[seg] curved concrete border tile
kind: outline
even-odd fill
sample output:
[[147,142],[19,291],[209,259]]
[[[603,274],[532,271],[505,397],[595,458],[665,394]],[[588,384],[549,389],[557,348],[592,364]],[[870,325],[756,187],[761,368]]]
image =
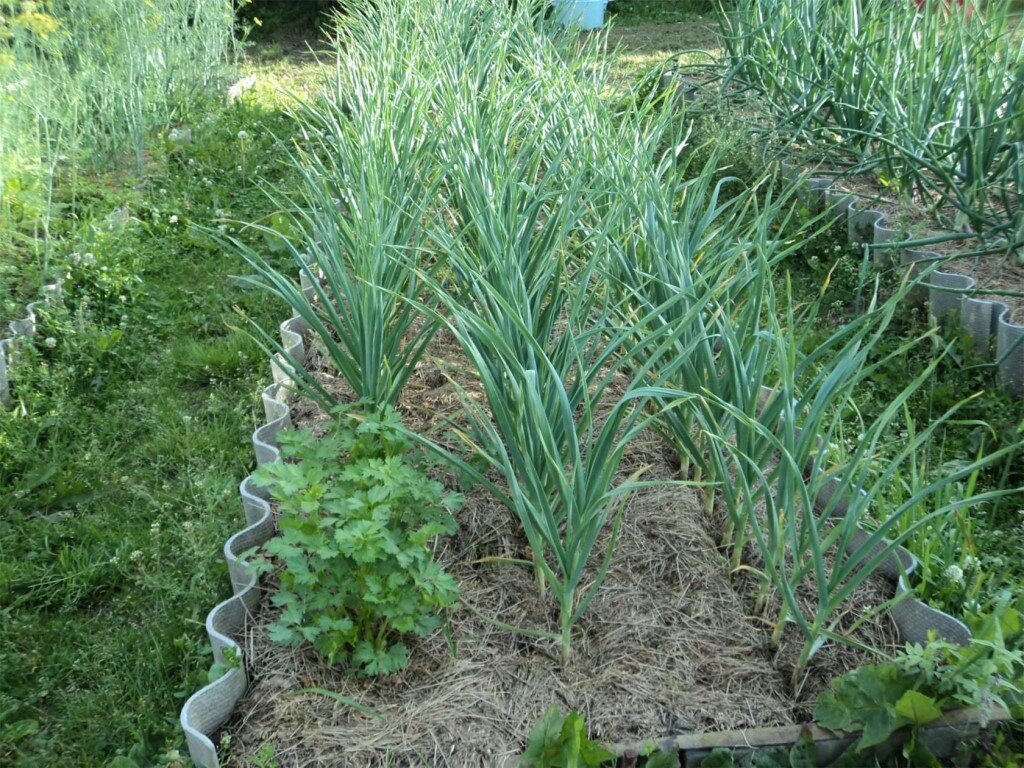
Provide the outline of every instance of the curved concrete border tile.
[[[978,355],[992,360],[991,350],[994,349],[1000,385],[1016,398],[1024,399],[1024,324],[1012,323],[1010,308],[1003,302],[969,295],[978,284],[972,276],[936,269],[923,276],[919,265],[947,258],[937,252],[911,247],[899,247],[900,242],[906,240],[903,232],[888,226],[883,213],[858,205],[861,201],[854,195],[843,191],[834,179],[811,177],[805,180],[805,190],[812,210],[818,213],[833,209],[838,217],[846,216],[848,239],[852,244],[876,245],[895,244],[899,263],[910,266],[909,277],[920,282],[911,291],[909,299],[916,304],[928,303],[930,313],[940,321],[952,315],[957,318],[971,338]],[[879,249],[872,250],[875,264],[888,264],[894,261],[893,248]],[[791,181],[801,178],[802,169],[783,164],[781,175]]]
[[[231,715],[248,686],[241,649],[234,639],[243,631],[248,617],[254,612],[261,598],[257,576],[242,558],[242,554],[273,537],[276,529],[268,494],[248,476],[240,485],[239,490],[247,526],[230,537],[223,548],[234,596],[214,607],[207,616],[206,626],[216,662],[220,664],[234,663],[227,673],[193,694],[181,709],[180,720],[193,764],[202,768],[219,768],[218,752],[210,737]],[[274,383],[264,389],[262,396],[266,420],[251,436],[258,466],[279,461],[278,433],[290,425],[290,411],[287,399],[292,386],[284,357],[275,354],[271,361]],[[305,357],[303,335],[309,328],[303,319],[294,317],[280,325],[283,349],[292,359],[301,360]]]
[[[964,622],[924,602],[915,595],[909,581],[919,566],[919,560],[902,546],[897,546],[874,570],[894,584],[896,602],[888,609],[903,642],[921,644],[928,642],[930,632],[951,643],[965,646],[971,642],[972,634]],[[826,484],[815,501],[815,506],[820,510],[827,508],[838,488],[838,482],[833,480]],[[858,526],[847,546],[847,551],[853,551],[859,548],[870,538],[870,534]],[[847,515],[847,503],[841,499],[832,509],[829,517],[841,519]],[[871,550],[869,557],[882,550],[890,543],[883,539]]]
[[42,298],[38,301],[30,303],[26,306],[26,317],[9,322],[8,327],[9,336],[0,338],[0,405],[7,406],[10,398],[9,373],[10,366],[13,361],[16,346],[19,339],[26,338],[34,338],[36,331],[36,314],[40,305],[51,305],[61,300],[62,296],[62,285],[60,279],[44,285],[41,290]]

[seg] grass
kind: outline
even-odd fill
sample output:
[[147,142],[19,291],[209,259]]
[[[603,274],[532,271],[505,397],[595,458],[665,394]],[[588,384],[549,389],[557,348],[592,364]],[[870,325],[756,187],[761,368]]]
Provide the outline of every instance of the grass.
[[[252,467],[249,433],[261,418],[257,394],[270,377],[265,355],[243,330],[239,310],[269,325],[287,312],[232,278],[247,271],[245,263],[190,225],[218,226],[218,214],[259,221],[273,210],[252,179],[263,175],[283,184],[273,133],[289,130],[281,112],[286,99],[273,93],[273,85],[309,82],[313,69],[308,61],[262,60],[254,68],[261,82],[249,97],[231,107],[211,106],[206,119],[192,126],[193,143],[181,145],[157,141],[144,175],[114,185],[99,179],[87,182],[76,217],[62,224],[53,262],[66,279],[67,307],[46,317],[35,349],[26,348],[17,372],[15,407],[0,414],[0,653],[0,763],[23,766],[102,765],[117,755],[128,755],[140,765],[173,764],[180,739],[176,714],[187,695],[204,683],[212,659],[202,624],[208,608],[231,592],[220,551],[224,540],[243,521],[236,486]],[[133,216],[126,223],[108,227],[107,214],[126,206]],[[243,148],[237,135],[242,129],[249,135]]]

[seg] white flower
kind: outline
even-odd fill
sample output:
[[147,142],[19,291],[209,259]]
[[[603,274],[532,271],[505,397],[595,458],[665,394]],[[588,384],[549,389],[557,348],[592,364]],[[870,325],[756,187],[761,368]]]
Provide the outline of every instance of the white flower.
[[183,530],[187,532],[192,532],[195,527],[195,523],[192,521],[185,521],[182,525]]
[[226,211],[222,209],[216,209],[215,214],[216,218],[223,218],[227,216],[228,215],[227,211]]
[[158,521],[154,521],[150,527],[150,534],[155,535],[159,534],[160,530],[160,524]]
[[143,557],[143,552],[140,550],[133,550],[130,555],[130,559],[133,563],[137,561]]
[[90,252],[86,252],[82,258],[83,263],[87,265],[94,265],[96,261],[94,254]]
[[57,340],[53,337],[47,337],[44,342],[44,345],[49,348],[55,348],[57,345]]
[[954,564],[947,567],[944,572],[944,576],[950,581],[957,584],[963,583],[964,577],[964,571],[957,565]]
[[247,139],[249,135],[246,130],[242,130],[238,132],[237,137],[238,139],[243,141]]
[[165,188],[160,188],[159,193],[161,195],[166,195],[168,194],[168,190]]
[[980,560],[976,557],[971,555],[967,555],[963,561],[963,566],[964,570],[972,570],[977,569],[980,565]]
[[178,223],[179,219],[177,215],[172,215],[169,219],[169,223],[173,225]]

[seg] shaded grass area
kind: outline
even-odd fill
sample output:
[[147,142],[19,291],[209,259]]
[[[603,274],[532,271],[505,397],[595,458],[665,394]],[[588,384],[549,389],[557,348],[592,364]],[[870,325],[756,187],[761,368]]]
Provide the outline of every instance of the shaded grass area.
[[244,314],[268,326],[283,318],[286,311],[231,279],[247,270],[241,259],[222,250],[200,227],[233,229],[232,220],[260,220],[273,213],[256,180],[263,177],[288,185],[276,139],[290,130],[274,87],[282,82],[298,94],[311,77],[308,62],[264,57],[254,69],[260,79],[251,93],[229,108],[211,104],[207,117],[191,124],[191,143],[166,142],[154,152],[144,177],[116,182],[96,178],[75,216],[65,218],[54,261],[65,280],[66,304],[43,317],[36,344],[23,346],[15,376],[13,408],[0,413],[0,764],[22,766],[101,765],[120,754],[140,765],[178,764],[177,713],[185,698],[206,681],[212,658],[202,623],[208,610],[231,592],[221,552],[224,539],[244,523],[236,486],[251,468],[250,432],[263,416],[257,393],[270,380],[266,356],[248,336]]

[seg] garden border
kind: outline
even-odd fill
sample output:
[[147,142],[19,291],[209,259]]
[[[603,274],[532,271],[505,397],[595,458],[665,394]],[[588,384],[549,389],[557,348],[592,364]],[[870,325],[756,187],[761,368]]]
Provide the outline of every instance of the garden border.
[[[232,637],[243,631],[247,618],[254,612],[262,597],[258,578],[241,558],[242,553],[269,540],[276,532],[268,493],[256,484],[251,474],[241,482],[239,489],[247,525],[228,539],[223,548],[234,595],[213,608],[207,616],[205,624],[216,663],[228,668],[225,673],[196,692],[186,702],[179,714],[192,762],[199,768],[220,768],[217,749],[210,737],[233,713],[238,702],[249,687],[242,649]],[[291,425],[288,397],[292,383],[287,371],[287,359],[305,360],[304,334],[309,330],[304,320],[296,316],[281,323],[280,329],[284,353],[272,356],[271,365],[274,383],[264,388],[262,394],[266,423],[256,429],[251,438],[258,467],[281,459],[276,435]]]
[[[944,272],[937,268],[924,274],[926,265],[947,260],[950,256],[914,246],[912,240],[905,239],[903,231],[887,227],[885,214],[867,207],[857,207],[862,201],[857,195],[843,190],[837,180],[810,176],[803,182],[816,212],[832,212],[840,219],[845,215],[847,235],[850,244],[867,246],[876,264],[886,264],[889,249],[899,252],[892,261],[909,268],[908,277],[918,283],[909,297],[919,305],[927,302],[929,314],[940,321],[954,315],[970,337],[979,356],[990,359],[990,351],[994,345],[999,380],[1003,389],[1018,399],[1024,399],[1024,324],[1016,324],[1010,321],[1010,307],[1002,301],[968,295],[977,285],[975,278],[956,272]],[[791,168],[783,167],[782,177],[792,180],[802,175]]]
[[[919,282],[909,295],[918,306],[927,302],[930,315],[940,320],[956,315],[972,340],[975,350],[982,359],[992,359],[990,352],[994,348],[999,381],[1003,389],[1016,398],[1024,401],[1024,325],[1010,321],[1010,308],[1005,302],[968,295],[978,284],[974,277],[955,272],[944,272],[936,268],[922,278],[923,266],[956,257],[916,247],[905,236],[905,231],[886,226],[886,214],[866,207],[862,209],[856,204],[863,202],[857,194],[842,189],[839,180],[807,174],[804,180],[804,191],[811,202],[812,212],[821,213],[831,210],[839,218],[845,215],[848,242],[868,246],[876,264],[885,264],[887,250],[901,251],[897,263],[909,267],[908,277]],[[669,91],[673,80],[678,80],[672,97],[676,105],[696,100],[701,86],[688,83],[679,71],[669,71],[662,74],[658,88]],[[782,162],[780,175],[790,183],[804,177],[806,169]]]
[[41,305],[52,305],[62,300],[62,283],[58,278],[51,282],[44,284],[40,291],[42,298],[26,305],[26,317],[8,322],[8,329],[10,336],[0,338],[0,406],[8,407],[10,397],[10,386],[9,371],[15,355],[15,349],[19,340],[26,338],[34,338],[36,334],[36,316],[37,308]]
[[[277,533],[268,492],[257,485],[250,474],[238,486],[247,526],[230,537],[223,547],[234,595],[210,610],[205,623],[216,663],[227,670],[224,674],[194,693],[185,703],[179,716],[193,764],[199,768],[220,768],[219,756],[211,737],[231,716],[249,686],[242,649],[232,637],[240,634],[262,598],[258,577],[240,555],[266,542]],[[273,382],[261,392],[267,422],[254,431],[251,438],[258,467],[280,460],[277,433],[291,426],[289,396],[293,389],[289,361],[306,361],[305,335],[310,329],[304,318],[294,316],[280,324],[281,351],[270,358]],[[900,545],[876,570],[895,584],[897,601],[889,610],[904,642],[925,642],[930,630],[952,643],[968,644],[972,634],[961,621],[917,599],[905,578],[917,567],[917,559]],[[809,724],[683,735],[661,741],[678,749],[685,767],[696,766],[713,748],[724,746],[737,749],[791,745],[809,731],[821,755],[835,755],[855,740],[856,735],[838,734]],[[977,733],[983,726],[977,710],[954,710],[925,729],[927,735],[934,728],[936,749],[952,749],[961,738]],[[623,768],[636,764],[634,757],[642,753],[643,744],[617,746],[616,751]],[[817,508],[827,508],[838,487],[834,481],[825,485],[814,502]],[[316,293],[306,269],[301,272],[302,290],[311,301]],[[839,500],[831,514],[840,518],[846,514],[846,502]],[[859,529],[848,546],[857,547],[869,534]],[[889,741],[900,745],[905,734],[896,733]],[[1008,717],[999,710],[992,719],[998,721]]]

